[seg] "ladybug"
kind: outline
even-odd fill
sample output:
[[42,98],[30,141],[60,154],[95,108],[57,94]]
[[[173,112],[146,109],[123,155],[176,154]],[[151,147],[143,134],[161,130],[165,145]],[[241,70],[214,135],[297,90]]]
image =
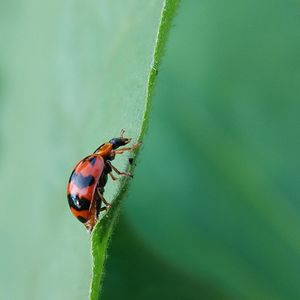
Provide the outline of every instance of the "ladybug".
[[96,149],[94,153],[82,159],[75,167],[71,174],[67,187],[67,196],[70,209],[73,214],[79,221],[83,223],[89,232],[91,232],[97,221],[100,211],[106,210],[110,209],[110,205],[103,196],[104,192],[104,188],[108,179],[108,175],[114,180],[118,179],[111,173],[113,171],[122,176],[133,177],[130,173],[121,172],[115,167],[111,163],[116,154],[121,154],[126,151],[130,151],[138,147],[139,143],[129,147],[118,148],[131,142],[131,138],[126,138],[123,136],[124,132],[122,129],[120,137],[111,139],[108,143],[103,144]]

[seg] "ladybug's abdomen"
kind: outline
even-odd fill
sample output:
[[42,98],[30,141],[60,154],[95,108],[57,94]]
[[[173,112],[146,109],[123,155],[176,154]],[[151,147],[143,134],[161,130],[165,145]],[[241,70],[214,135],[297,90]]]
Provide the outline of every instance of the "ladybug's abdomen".
[[67,195],[70,208],[75,217],[80,221],[84,223],[88,221],[92,202],[94,199],[95,191],[100,177],[103,171],[104,166],[104,162],[103,157],[99,156],[92,155],[85,158],[77,164],[72,173],[70,177],[67,189]]

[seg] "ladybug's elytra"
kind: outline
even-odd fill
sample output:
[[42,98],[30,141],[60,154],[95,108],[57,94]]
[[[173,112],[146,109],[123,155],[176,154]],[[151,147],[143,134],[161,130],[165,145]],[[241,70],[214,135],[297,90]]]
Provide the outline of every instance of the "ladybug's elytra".
[[[76,218],[84,224],[89,232],[91,232],[97,221],[100,211],[107,210],[110,206],[103,196],[105,185],[109,175],[114,180],[118,179],[111,173],[114,171],[119,175],[132,177],[131,173],[121,172],[110,163],[115,157],[116,154],[121,154],[125,151],[130,151],[138,147],[139,143],[129,147],[118,148],[127,144],[131,141],[131,138],[123,138],[124,130],[122,130],[119,138],[112,138],[109,142],[98,147],[94,153],[81,160],[75,167],[70,177],[67,188],[67,195],[68,201],[71,211]],[[102,208],[102,203],[105,205]]]

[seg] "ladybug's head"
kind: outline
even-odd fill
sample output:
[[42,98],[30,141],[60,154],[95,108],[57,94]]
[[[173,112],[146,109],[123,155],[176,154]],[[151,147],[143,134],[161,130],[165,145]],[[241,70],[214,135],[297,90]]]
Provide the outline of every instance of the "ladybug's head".
[[117,138],[114,138],[109,141],[110,144],[112,144],[112,148],[115,149],[116,149],[127,144],[131,141],[131,138],[128,138],[121,137]]
[[113,149],[116,149],[127,144],[131,141],[131,138],[124,138],[124,136],[123,136],[125,131],[123,128],[120,133],[120,137],[111,139],[109,142],[112,146]]

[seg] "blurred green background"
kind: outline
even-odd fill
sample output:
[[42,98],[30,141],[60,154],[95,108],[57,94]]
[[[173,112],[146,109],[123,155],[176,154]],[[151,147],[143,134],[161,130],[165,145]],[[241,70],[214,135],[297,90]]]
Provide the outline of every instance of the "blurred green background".
[[[182,0],[178,10],[158,75],[152,103],[149,126],[128,195],[123,201],[122,214],[109,250],[102,299],[299,299],[300,260],[299,149],[300,123],[299,119],[300,73],[300,4],[295,1],[186,1]],[[2,191],[1,204],[0,299],[87,299],[91,263],[88,237],[79,223],[69,213],[64,194],[68,173],[76,161],[114,134],[117,128],[124,127],[135,137],[143,106],[139,101],[145,96],[143,86],[147,78],[162,1],[119,1],[113,9],[109,0],[84,5],[78,1],[47,2],[27,1],[1,1],[0,6],[2,45],[0,55],[1,154],[0,169]],[[99,36],[97,28],[105,28],[106,35]],[[103,59],[111,54],[112,60]]]

